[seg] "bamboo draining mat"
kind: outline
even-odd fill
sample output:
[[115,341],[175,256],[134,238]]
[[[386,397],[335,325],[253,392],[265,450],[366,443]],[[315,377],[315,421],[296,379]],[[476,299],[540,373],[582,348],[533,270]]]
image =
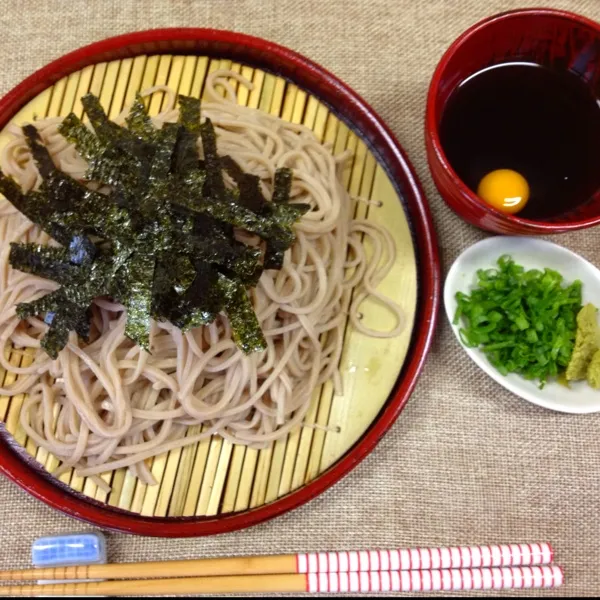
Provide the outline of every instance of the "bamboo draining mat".
[[[134,97],[137,90],[164,83],[183,94],[202,97],[206,74],[220,68],[231,68],[253,82],[255,88],[249,92],[243,85],[238,88],[238,102],[310,127],[322,142],[332,142],[335,154],[349,148],[354,153],[344,173],[344,182],[351,194],[382,201],[381,208],[357,202],[356,215],[387,226],[395,239],[398,251],[396,265],[379,288],[403,307],[407,320],[403,335],[393,339],[369,338],[347,327],[341,367],[345,395],[336,397],[329,383],[315,392],[306,422],[339,428],[339,432],[306,427],[296,430],[262,451],[231,444],[218,437],[153,458],[152,471],[159,485],[147,487],[124,469],[102,476],[113,487],[108,495],[89,480],[68,471],[59,478],[73,489],[101,502],[147,516],[209,516],[255,508],[285,495],[317,477],[345,453],[364,433],[384,405],[401,369],[409,345],[416,307],[417,282],[415,253],[408,223],[403,208],[389,179],[360,138],[316,99],[293,84],[271,74],[229,61],[193,56],[152,55],[143,56],[89,66],[64,78],[35,98],[16,115],[12,122],[20,124],[37,116],[65,116],[72,111],[82,117],[81,97],[89,91],[99,96],[110,117],[115,117]],[[0,417],[16,440],[50,472],[58,466],[58,460],[28,440],[18,421],[23,401],[22,397],[0,397]],[[393,317],[375,303],[367,300],[361,308],[366,324],[378,328],[393,327]],[[11,364],[31,364],[32,356],[13,351],[10,355]],[[150,114],[160,112],[164,97],[156,93],[150,100]],[[6,386],[14,379],[12,375],[1,372],[0,377]],[[8,140],[7,133],[1,132],[0,147]],[[190,429],[190,435],[200,430],[195,427]]]

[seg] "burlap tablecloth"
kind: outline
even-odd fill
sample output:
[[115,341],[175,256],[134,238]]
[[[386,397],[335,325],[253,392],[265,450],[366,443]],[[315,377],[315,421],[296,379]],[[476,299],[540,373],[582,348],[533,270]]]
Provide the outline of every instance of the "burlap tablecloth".
[[[600,595],[600,518],[600,415],[572,416],[550,412],[516,398],[483,374],[460,350],[442,313],[433,347],[415,393],[396,424],[366,461],[329,491],[307,505],[273,521],[237,533],[201,539],[169,540],[108,534],[110,560],[115,561],[183,558],[236,553],[268,553],[358,548],[548,540],[556,546],[556,560],[566,568],[567,585],[555,594]],[[427,86],[437,61],[453,39],[474,22],[492,13],[538,3],[521,0],[182,0],[72,0],[66,1],[0,0],[0,94],[4,94],[28,74],[63,53],[105,37],[134,30],[171,26],[206,26],[236,30],[267,38],[295,49],[325,66],[359,92],[391,127],[407,151],[424,186],[433,212],[446,271],[460,251],[485,235],[463,222],[446,207],[435,189],[427,167],[423,139],[423,119]],[[32,541],[38,536],[88,529],[33,499],[9,481],[0,478],[0,567],[27,566]],[[557,237],[556,241],[600,265],[600,228]],[[600,21],[600,0],[546,0],[546,5],[577,11]]]

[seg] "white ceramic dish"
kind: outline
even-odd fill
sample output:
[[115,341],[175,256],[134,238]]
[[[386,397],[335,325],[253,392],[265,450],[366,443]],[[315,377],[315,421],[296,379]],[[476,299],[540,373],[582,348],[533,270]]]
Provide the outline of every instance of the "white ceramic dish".
[[470,358],[498,383],[515,394],[537,405],[561,412],[582,414],[600,411],[600,391],[594,390],[584,382],[573,383],[569,389],[555,382],[548,382],[541,391],[536,382],[526,380],[516,374],[502,375],[489,363],[483,352],[478,349],[465,347],[459,339],[459,326],[452,323],[457,305],[455,297],[457,291],[469,292],[476,282],[477,269],[494,267],[499,256],[507,253],[518,263],[528,269],[535,268],[542,269],[547,267],[559,271],[568,283],[578,279],[582,281],[583,304],[589,302],[600,306],[600,270],[586,260],[569,250],[547,241],[529,237],[498,236],[489,238],[475,244],[462,253],[452,266],[446,278],[444,290],[444,301],[446,313],[458,341]]

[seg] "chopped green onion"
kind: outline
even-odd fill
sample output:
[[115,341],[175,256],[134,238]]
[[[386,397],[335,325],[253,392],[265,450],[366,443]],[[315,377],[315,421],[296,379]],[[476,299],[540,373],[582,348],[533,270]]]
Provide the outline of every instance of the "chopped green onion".
[[453,324],[464,323],[459,332],[461,341],[468,347],[479,348],[483,351],[492,365],[502,374],[517,373],[527,379],[539,381],[542,388],[549,377],[555,376],[564,371],[572,355],[577,327],[577,317],[582,301],[580,280],[567,285],[559,272],[550,269],[526,271],[522,266],[516,264],[510,256],[502,256],[497,260],[498,268],[477,271],[477,285],[469,295],[462,292],[456,293],[457,307]]

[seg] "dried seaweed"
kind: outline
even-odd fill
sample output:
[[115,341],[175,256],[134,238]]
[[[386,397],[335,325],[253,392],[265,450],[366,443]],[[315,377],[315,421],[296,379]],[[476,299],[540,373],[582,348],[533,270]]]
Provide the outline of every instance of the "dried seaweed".
[[276,170],[274,180],[274,186],[272,202],[276,204],[286,203],[289,202],[291,189],[292,177],[292,171],[288,168],[280,168]]
[[178,130],[178,137],[172,157],[172,170],[176,177],[183,177],[191,171],[199,168],[198,152],[197,145],[200,128],[200,101],[197,99],[179,95],[179,101],[180,111],[179,122],[181,126]]
[[266,342],[246,290],[243,285],[222,275],[219,279],[220,288],[225,299],[225,307],[231,324],[234,340],[239,347],[246,353],[262,350],[266,347]]
[[245,173],[237,163],[229,156],[225,156],[221,158],[221,163],[223,167],[238,186],[239,195],[236,197],[237,201],[245,207],[257,213],[261,213],[267,204],[260,188],[260,179],[254,175]]
[[[201,124],[199,99],[179,96],[180,120],[155,129],[141,97],[137,96],[123,127],[109,120],[98,99],[89,93],[81,100],[93,131],[73,114],[65,118],[58,129],[89,163],[85,182],[79,182],[57,169],[33,125],[22,129],[43,181],[38,190],[24,193],[14,181],[0,172],[0,191],[21,212],[60,243],[61,248],[30,244],[11,244],[9,259],[14,268],[53,280],[62,287],[32,302],[18,304],[17,313],[21,318],[43,315],[49,327],[41,345],[54,359],[68,341],[71,330],[86,339],[90,331],[90,306],[95,297],[109,296],[123,304],[127,309],[126,334],[140,346],[149,350],[151,319],[167,320],[184,330],[211,322],[220,313],[227,313],[235,341],[245,353],[265,349],[266,343],[250,301],[249,289],[256,284],[264,268],[280,268],[286,251],[295,240],[294,223],[309,209],[309,205],[289,203],[292,172],[288,169],[277,169],[272,203],[264,199],[259,178],[246,172],[230,157],[218,156],[216,131],[208,118]],[[266,253],[235,238],[235,229],[244,229],[266,241]],[[102,183],[102,193],[90,190],[86,181]],[[237,187],[228,189],[222,171],[226,170]],[[197,138],[201,138],[204,160],[199,160]]]
[[156,132],[156,128],[153,125],[144,105],[141,95],[137,94],[135,99],[126,118],[127,127],[130,132],[144,140],[151,142]]
[[208,196],[224,204],[227,202],[227,197],[225,184],[222,171],[222,167],[220,157],[218,156],[216,142],[216,134],[211,120],[207,118],[200,127],[200,133],[204,156],[204,166],[206,171],[205,182],[203,188],[204,195]]

